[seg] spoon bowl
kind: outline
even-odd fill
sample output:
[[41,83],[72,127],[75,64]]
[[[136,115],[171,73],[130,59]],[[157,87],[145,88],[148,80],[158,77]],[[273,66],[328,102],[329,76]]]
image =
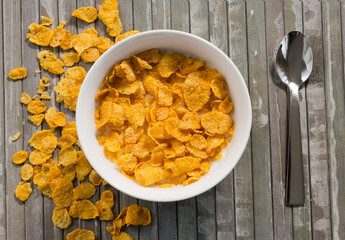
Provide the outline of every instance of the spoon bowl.
[[299,100],[299,89],[307,80],[312,72],[313,62],[313,58],[312,49],[308,40],[301,32],[296,31],[292,31],[285,36],[279,46],[277,54],[275,67],[282,83],[283,83],[287,86],[289,90],[288,121],[288,130],[286,168],[286,181],[285,185],[286,191],[286,205],[291,206],[299,206],[303,205],[305,200],[302,149],[300,123]]

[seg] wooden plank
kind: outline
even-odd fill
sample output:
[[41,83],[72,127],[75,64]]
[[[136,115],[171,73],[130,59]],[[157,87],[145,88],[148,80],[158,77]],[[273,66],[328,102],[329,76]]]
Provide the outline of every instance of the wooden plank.
[[3,77],[4,85],[5,124],[4,138],[6,152],[5,167],[6,184],[5,188],[7,192],[6,197],[6,223],[7,239],[25,239],[25,220],[24,203],[20,202],[15,196],[14,192],[17,185],[20,181],[19,174],[20,166],[16,166],[11,161],[13,154],[23,148],[23,142],[22,138],[12,143],[11,140],[12,136],[18,131],[23,131],[22,120],[22,107],[18,100],[20,98],[22,90],[22,81],[13,81],[7,77],[7,75],[11,69],[18,67],[25,66],[21,58],[22,54],[21,49],[22,38],[21,31],[21,22],[20,1],[6,1],[2,3],[3,5],[3,18],[3,37],[4,57],[3,61],[4,67]]
[[[25,217],[26,239],[44,239],[43,216],[43,194],[38,190],[36,185],[33,185],[33,191],[29,199],[25,203]],[[28,76],[23,82],[23,91],[31,96],[36,95],[40,74],[36,74],[35,71],[39,66],[38,61],[32,61],[32,59],[36,59],[40,48],[38,46],[27,41],[22,41],[22,61],[28,69]],[[21,9],[28,9],[25,11],[21,11],[22,17],[22,32],[23,40],[28,30],[28,26],[34,22],[40,23],[39,10],[39,2],[32,0],[21,2]],[[23,105],[23,117],[24,129],[22,133],[22,137],[24,142],[24,149],[30,153],[31,149],[28,142],[32,135],[41,129],[32,123],[28,118],[29,114],[25,105]]]
[[[216,221],[215,232],[217,239],[235,239],[235,220],[234,199],[233,172],[231,172],[223,181],[216,186],[214,191],[215,195],[211,196],[214,200],[207,204],[214,204],[215,208],[215,215],[207,216],[211,220],[214,216]],[[227,12],[226,1],[216,0],[218,1],[209,1],[208,12],[209,38],[210,42],[227,54],[229,53],[228,44],[228,33]],[[197,209],[200,209],[199,204]]]
[[[215,205],[216,207],[215,196],[215,192],[214,187],[206,192],[198,196],[197,197],[197,223],[198,231],[197,235],[198,239],[216,239],[216,212]],[[203,38],[209,41],[208,15],[209,14],[207,1],[190,0],[190,25],[191,33]]]
[[[3,194],[0,195],[0,239],[6,239],[6,194],[7,194],[6,190],[6,186],[5,165],[7,160],[6,156],[5,139],[5,102],[4,97],[0,97],[0,190]],[[3,7],[1,3],[0,5],[1,18],[0,21],[0,57],[3,63],[5,62],[4,56],[3,39]],[[0,65],[0,75],[2,78],[0,81],[0,87],[2,96],[5,96],[4,86],[4,82],[6,78],[4,74],[4,64],[1,64]]]
[[295,238],[302,238],[309,234],[315,239],[326,239],[326,236],[330,236],[329,177],[329,173],[327,149],[326,120],[325,95],[324,70],[323,49],[322,28],[321,3],[317,1],[308,0],[303,3],[304,32],[311,44],[314,58],[313,71],[308,81],[306,88],[307,97],[308,119],[310,166],[311,209],[312,213],[312,218],[311,222],[312,228],[309,232],[297,225],[294,226],[294,234]]
[[252,133],[252,139],[253,173],[254,207],[255,238],[268,240],[273,238],[272,200],[271,172],[270,153],[270,138],[268,108],[267,74],[266,55],[265,30],[264,1],[247,1],[247,23],[248,45],[249,82],[249,86],[252,103],[253,120]]
[[[254,227],[253,204],[252,174],[251,153],[251,140],[249,139],[246,150],[244,152],[240,160],[237,164],[233,172],[234,176],[235,213],[236,239],[254,239]],[[242,54],[247,52],[246,21],[246,5],[244,1],[240,0],[228,1],[228,19],[229,55],[239,69],[247,85],[248,85],[248,71],[247,54]],[[225,236],[226,240],[230,238],[230,236]]]
[[[60,0],[58,1],[59,7],[58,5],[59,11],[59,20],[62,21],[67,21],[67,23],[65,27],[65,29],[70,31],[72,34],[76,34],[77,32],[76,18],[72,16],[71,15],[74,10],[78,8],[77,7],[76,1],[64,0]],[[75,112],[73,112],[68,109],[63,102],[61,103],[60,104],[60,111],[64,113],[66,117],[67,121],[72,122],[70,121],[75,121]],[[65,239],[67,234],[71,232],[76,229],[81,228],[81,221],[78,219],[73,219],[72,223],[67,229],[63,230],[63,239]],[[60,58],[64,54],[71,51],[72,50],[64,51],[60,48],[59,54]],[[78,185],[78,181],[76,178],[73,182],[74,186]],[[56,98],[55,95],[55,91],[51,91],[53,92],[52,97]]]
[[268,77],[269,91],[270,123],[271,135],[270,133],[271,141],[272,177],[273,206],[274,224],[274,239],[292,239],[292,209],[285,206],[285,175],[286,167],[287,125],[287,98],[289,97],[286,93],[286,87],[284,86],[281,88],[275,83],[280,81],[279,77],[276,73],[274,67],[277,49],[284,35],[284,7],[282,1],[271,1],[266,3],[266,23],[267,57],[267,64],[269,73]]
[[152,0],[152,29],[170,29],[171,27],[171,20],[170,1],[168,0]]
[[[171,231],[173,235],[169,237],[169,236],[160,230],[159,232],[159,236],[166,236],[170,239],[183,239],[181,240],[197,239],[197,226],[196,203],[196,198],[191,198],[186,200],[180,201],[176,203],[163,203],[165,207],[171,209],[171,220],[169,221],[172,227]],[[176,0],[170,2],[171,14],[171,29],[178,30],[188,32],[190,31],[189,9],[189,5],[188,1],[184,0]],[[173,221],[173,220],[177,218],[177,221]],[[163,204],[159,204],[159,206]],[[164,228],[167,229],[167,227]]]
[[[293,208],[293,231],[294,237],[306,239],[312,239],[311,230],[311,213],[310,198],[309,157],[308,149],[309,149],[308,133],[307,118],[306,88],[304,86],[300,91],[300,117],[302,144],[302,150],[304,173],[305,201],[304,207]],[[301,1],[285,1],[284,4],[285,30],[285,34],[291,31],[296,30],[303,32],[303,7]]]
[[[345,174],[345,135],[344,128],[345,130],[344,86],[344,77],[342,57],[343,51],[342,46],[341,25],[340,2],[336,1],[327,2],[323,0],[322,5],[322,13],[324,48],[325,85],[326,93],[327,125],[328,153],[330,173],[331,218],[332,239],[343,239],[345,235]],[[321,226],[314,225],[314,229]],[[323,227],[324,224],[319,224]],[[324,237],[327,238],[329,234]]]
[[[60,229],[53,224],[52,220],[52,216],[55,205],[51,199],[44,195],[44,225],[43,223],[44,229],[44,239],[62,239],[64,233]],[[40,15],[43,16],[49,17],[53,22],[50,29],[55,29],[55,27],[59,25],[58,6],[57,1],[53,0],[40,0]],[[57,84],[59,79],[59,77],[52,74],[42,69],[41,77],[48,77],[50,81],[49,91],[52,91]],[[58,112],[59,108],[59,103],[55,102],[55,97],[52,96],[52,100],[45,103],[48,109],[53,106]],[[51,51],[58,56],[59,52],[57,49],[45,48],[40,48],[41,51],[46,49]],[[44,122],[42,124],[42,129],[49,129],[48,123]],[[53,156],[53,160],[58,161],[56,152]],[[55,132],[54,135],[59,137],[59,133]]]

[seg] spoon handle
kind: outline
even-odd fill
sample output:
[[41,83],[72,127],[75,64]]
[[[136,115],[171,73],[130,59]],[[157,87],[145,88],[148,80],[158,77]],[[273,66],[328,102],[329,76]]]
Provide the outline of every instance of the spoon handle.
[[290,99],[288,112],[289,116],[288,129],[288,144],[287,148],[286,169],[286,205],[291,206],[299,206],[303,205],[305,201],[304,190],[303,162],[302,153],[301,131],[300,128],[300,116],[298,96],[298,89],[290,90]]

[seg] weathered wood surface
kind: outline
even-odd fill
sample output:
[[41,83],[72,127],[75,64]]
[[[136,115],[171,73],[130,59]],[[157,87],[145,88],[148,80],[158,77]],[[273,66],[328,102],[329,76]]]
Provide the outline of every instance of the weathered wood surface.
[[[239,68],[249,89],[253,108],[253,124],[252,133],[245,152],[233,172],[214,188],[199,196],[178,202],[166,203],[147,202],[130,197],[107,185],[98,187],[92,201],[98,201],[101,191],[108,189],[114,192],[116,200],[114,209],[115,216],[124,207],[135,203],[150,208],[152,215],[152,224],[146,227],[129,227],[124,229],[136,239],[225,239],[345,239],[345,93],[344,89],[345,29],[345,1],[292,0],[118,0],[124,31],[134,30],[145,31],[153,29],[174,29],[193,33],[211,42],[227,54]],[[39,48],[25,40],[28,24],[41,21],[39,16],[48,16],[54,21],[53,28],[61,21],[67,21],[67,29],[74,33],[80,33],[88,27],[95,27],[100,36],[107,36],[103,23],[98,20],[91,25],[76,19],[70,15],[76,8],[84,6],[99,6],[104,0],[2,0],[0,7],[0,56],[2,60],[0,67],[1,80],[0,121],[0,239],[38,239],[64,239],[68,233],[77,228],[91,229],[95,232],[98,240],[112,238],[104,228],[112,224],[108,222],[75,220],[69,228],[63,231],[53,225],[51,219],[54,203],[33,186],[33,193],[27,202],[21,203],[15,198],[14,189],[20,181],[20,167],[12,163],[12,155],[21,149],[29,150],[28,140],[34,132],[48,126],[37,127],[28,121],[26,108],[18,102],[22,91],[32,95],[36,94],[38,81],[43,76],[50,78],[48,92],[52,94],[52,101],[45,101],[47,105],[65,113],[69,121],[74,121],[75,114],[55,100],[54,88],[60,78],[45,72],[33,73],[39,66],[35,55],[46,47]],[[277,47],[283,36],[291,30],[301,30],[309,39],[313,48],[314,62],[313,72],[305,87],[300,90],[300,103],[306,203],[304,207],[290,208],[284,205],[284,191],[286,151],[287,97],[286,89],[275,84],[277,77],[274,71],[274,63]],[[21,65],[29,70],[27,80],[13,81],[6,76],[10,70]],[[11,138],[18,130],[23,134],[18,141],[12,143]],[[60,58],[64,51],[54,50]],[[88,69],[91,65],[82,63],[78,64]]]

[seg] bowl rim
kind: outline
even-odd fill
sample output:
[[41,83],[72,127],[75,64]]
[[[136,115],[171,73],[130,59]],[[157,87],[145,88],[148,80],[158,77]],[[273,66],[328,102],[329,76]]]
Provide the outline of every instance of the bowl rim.
[[[89,73],[98,68],[98,66],[102,64],[102,59],[106,59],[108,55],[111,55],[114,50],[125,46],[132,42],[137,41],[150,35],[153,37],[164,34],[170,34],[177,35],[180,37],[187,37],[193,40],[198,41],[206,45],[211,49],[224,57],[240,78],[239,84],[243,87],[247,89],[244,94],[249,112],[247,118],[249,124],[245,132],[242,132],[243,140],[246,144],[242,144],[240,149],[236,149],[239,153],[237,159],[233,159],[232,167],[230,167],[219,177],[205,188],[196,189],[192,191],[184,191],[183,196],[178,195],[171,198],[164,197],[160,198],[153,197],[140,194],[136,194],[120,185],[116,185],[111,181],[109,181],[110,177],[97,169],[99,169],[95,161],[94,161],[88,157],[89,150],[83,147],[87,145],[85,144],[83,138],[79,138],[79,141],[85,155],[92,167],[98,174],[114,188],[132,197],[148,201],[163,202],[170,202],[183,200],[197,196],[209,190],[214,187],[226,177],[235,167],[246,149],[250,135],[252,124],[252,107],[249,92],[244,79],[238,68],[226,54],[212,43],[200,37],[190,33],[176,30],[166,30],[161,29],[157,30],[149,30],[129,37],[115,44],[99,57],[96,62],[92,65],[87,74],[80,89],[79,94],[83,93],[86,85],[85,83],[92,80]],[[78,97],[76,111],[76,127],[78,136],[83,136],[83,134],[79,134],[82,119],[78,106],[80,106],[81,98]],[[187,187],[193,185],[193,184],[186,186],[182,186],[187,189]]]

